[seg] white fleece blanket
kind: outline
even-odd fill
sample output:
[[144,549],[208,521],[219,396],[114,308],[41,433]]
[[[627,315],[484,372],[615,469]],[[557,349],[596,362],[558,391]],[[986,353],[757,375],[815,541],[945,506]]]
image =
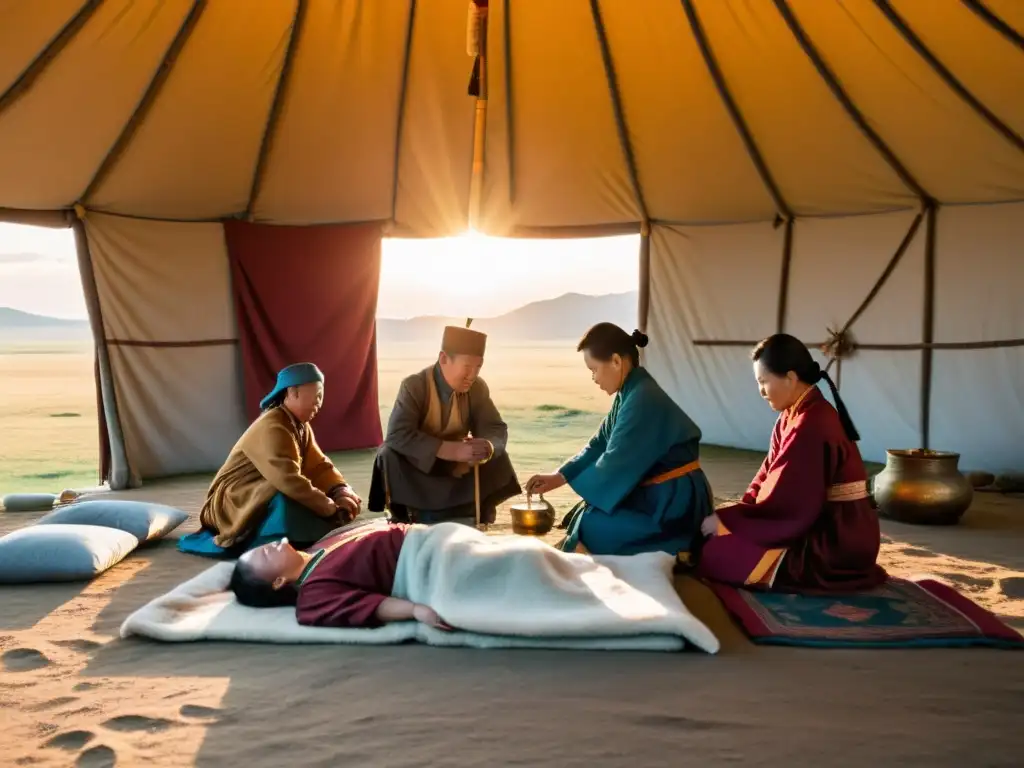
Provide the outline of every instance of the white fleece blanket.
[[430,605],[456,631],[446,632],[414,622],[396,622],[374,630],[299,626],[293,608],[253,609],[240,605],[227,589],[234,563],[221,562],[136,611],[122,623],[121,637],[137,635],[168,642],[211,640],[295,644],[308,643],[391,644],[414,640],[436,646],[466,646],[480,648],[533,648],[679,651],[689,643],[709,653],[717,653],[720,643],[713,633],[686,608],[672,584],[673,557],[660,553],[621,557],[565,554],[533,538],[516,536],[491,537],[467,526],[447,523],[410,528],[401,552],[392,595]]

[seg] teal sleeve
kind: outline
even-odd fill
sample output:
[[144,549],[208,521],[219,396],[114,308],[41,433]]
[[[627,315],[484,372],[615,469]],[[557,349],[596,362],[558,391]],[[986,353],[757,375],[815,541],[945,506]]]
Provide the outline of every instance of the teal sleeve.
[[603,453],[576,473],[572,479],[566,477],[574,491],[589,504],[607,512],[613,512],[638,485],[671,445],[674,434],[673,422],[651,408],[650,400],[641,392],[636,392],[620,404],[617,417],[607,436]]
[[597,431],[583,449],[575,456],[563,464],[557,471],[570,483],[586,468],[594,463],[603,453],[606,449],[609,434],[611,430],[610,424],[614,421],[619,402],[617,398],[609,413],[601,423]]

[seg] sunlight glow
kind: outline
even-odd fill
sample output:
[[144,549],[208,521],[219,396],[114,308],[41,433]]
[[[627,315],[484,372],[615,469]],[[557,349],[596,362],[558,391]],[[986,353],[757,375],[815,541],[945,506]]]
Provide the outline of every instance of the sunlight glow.
[[638,282],[639,235],[555,240],[497,238],[470,231],[460,236],[427,240],[421,239],[389,238],[384,240],[378,317],[405,318],[424,314],[486,317],[498,315],[530,302],[559,296],[566,293],[604,294],[636,290]]

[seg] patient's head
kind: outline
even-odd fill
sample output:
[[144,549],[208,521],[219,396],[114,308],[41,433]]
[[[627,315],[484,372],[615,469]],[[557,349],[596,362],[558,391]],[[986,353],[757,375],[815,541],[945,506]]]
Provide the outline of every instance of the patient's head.
[[251,550],[243,554],[236,563],[229,586],[241,604],[256,608],[295,605],[297,595],[294,585],[305,567],[307,559],[304,554],[294,549],[286,538]]

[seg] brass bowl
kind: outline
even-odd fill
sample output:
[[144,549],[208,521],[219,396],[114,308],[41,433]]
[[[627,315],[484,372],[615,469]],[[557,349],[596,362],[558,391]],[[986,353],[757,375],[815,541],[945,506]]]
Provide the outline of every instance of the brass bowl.
[[555,508],[541,496],[539,501],[528,501],[524,503],[515,504],[511,506],[512,527],[515,534],[524,535],[543,536],[552,530],[555,522]]

